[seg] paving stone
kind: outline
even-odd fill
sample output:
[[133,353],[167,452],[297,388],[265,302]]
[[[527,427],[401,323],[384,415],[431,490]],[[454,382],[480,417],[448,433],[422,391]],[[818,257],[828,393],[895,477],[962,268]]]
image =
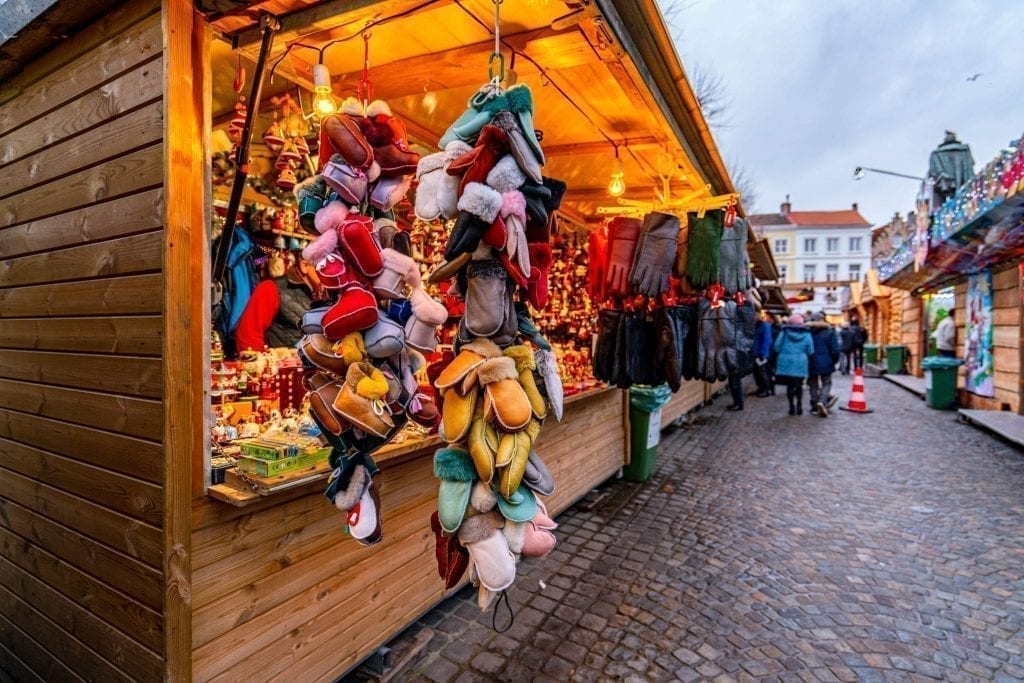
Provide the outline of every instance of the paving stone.
[[[1016,549],[1024,546],[1024,513],[1019,502],[1024,485],[1024,459],[1016,449],[926,406],[898,387],[869,379],[866,392],[874,414],[788,417],[782,398],[751,399],[742,414],[726,413],[722,400],[698,412],[689,429],[664,432],[654,476],[644,485],[613,479],[601,487],[606,496],[593,510],[571,509],[559,516],[558,549],[546,558],[521,562],[519,582],[508,592],[517,620],[505,634],[493,635],[489,616],[475,608],[475,591],[466,588],[419,620],[404,638],[427,626],[435,631],[426,656],[409,679],[447,680],[495,677],[504,680],[716,680],[924,680],[1024,679],[1024,580]],[[504,662],[496,674],[487,674],[473,663],[486,654]],[[849,378],[836,376],[835,392],[844,397],[849,391]]]
[[480,652],[471,662],[471,666],[476,670],[484,674],[494,676],[500,673],[505,666],[506,662],[506,658],[498,654],[491,652]]

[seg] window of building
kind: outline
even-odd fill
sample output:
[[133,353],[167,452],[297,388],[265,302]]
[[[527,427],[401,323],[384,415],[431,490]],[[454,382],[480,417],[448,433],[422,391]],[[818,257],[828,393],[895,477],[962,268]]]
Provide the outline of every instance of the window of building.
[[803,282],[814,282],[816,278],[816,264],[804,264],[803,271]]
[[860,253],[862,249],[862,237],[849,237],[849,251],[852,253]]
[[788,271],[788,265],[778,265],[777,267],[779,275],[779,282],[782,283],[786,282]]
[[788,254],[788,239],[782,238],[776,238],[774,242],[773,250],[775,254]]
[[849,276],[850,280],[855,281],[860,281],[861,275],[861,264],[849,264]]
[[839,253],[839,247],[840,239],[836,237],[832,237],[827,239],[827,253]]
[[804,253],[816,253],[817,249],[817,242],[816,238],[804,238]]
[[826,264],[826,281],[838,281],[839,266],[838,264]]

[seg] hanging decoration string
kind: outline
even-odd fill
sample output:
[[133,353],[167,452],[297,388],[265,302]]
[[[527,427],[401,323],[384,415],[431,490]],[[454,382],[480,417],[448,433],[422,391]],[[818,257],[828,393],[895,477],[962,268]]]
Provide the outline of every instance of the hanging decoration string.
[[362,35],[364,43],[364,54],[361,78],[357,86],[357,96],[362,102],[364,109],[368,106],[369,102],[373,99],[373,87],[369,77],[369,42],[372,34],[365,31]]

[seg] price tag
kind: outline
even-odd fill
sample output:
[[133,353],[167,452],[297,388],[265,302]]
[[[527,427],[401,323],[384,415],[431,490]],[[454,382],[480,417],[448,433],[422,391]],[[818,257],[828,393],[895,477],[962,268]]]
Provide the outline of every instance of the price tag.
[[647,449],[655,447],[659,443],[660,439],[661,423],[662,409],[658,408],[650,415],[648,432],[646,445]]

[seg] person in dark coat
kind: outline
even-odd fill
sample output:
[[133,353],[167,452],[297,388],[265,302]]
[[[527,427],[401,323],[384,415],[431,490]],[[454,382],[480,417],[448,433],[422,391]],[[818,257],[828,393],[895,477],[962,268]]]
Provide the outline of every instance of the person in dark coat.
[[814,347],[810,332],[804,325],[803,316],[798,313],[794,313],[773,344],[773,348],[776,354],[776,380],[786,385],[789,404],[789,415],[802,415],[803,382],[809,376],[810,360],[814,353]]
[[769,361],[773,339],[773,330],[767,313],[763,313],[756,326],[753,351],[754,359],[754,376],[758,388],[757,397],[764,397],[774,394],[774,382],[770,374]]
[[839,334],[840,344],[840,370],[843,375],[848,375],[852,365],[853,333],[849,324],[844,324],[841,329]]
[[821,417],[828,417],[828,410],[839,400],[831,394],[833,372],[840,355],[839,341],[833,328],[825,321],[823,313],[815,313],[807,325],[811,333],[814,350],[809,374],[810,405],[812,410]]
[[864,346],[868,339],[867,331],[860,325],[858,319],[854,318],[851,322],[850,331],[851,329],[851,359],[853,368],[862,368],[864,361]]

